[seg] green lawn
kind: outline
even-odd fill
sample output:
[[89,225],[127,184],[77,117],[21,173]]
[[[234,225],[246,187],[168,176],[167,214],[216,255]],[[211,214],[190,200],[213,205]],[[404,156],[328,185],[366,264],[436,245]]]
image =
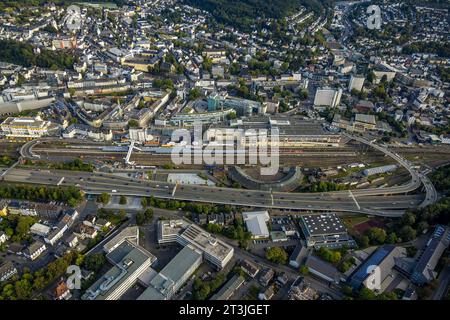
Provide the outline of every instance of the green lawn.
[[348,229],[352,229],[355,226],[361,223],[365,222],[369,220],[369,218],[365,216],[345,216],[347,217],[342,217],[341,219],[344,224]]

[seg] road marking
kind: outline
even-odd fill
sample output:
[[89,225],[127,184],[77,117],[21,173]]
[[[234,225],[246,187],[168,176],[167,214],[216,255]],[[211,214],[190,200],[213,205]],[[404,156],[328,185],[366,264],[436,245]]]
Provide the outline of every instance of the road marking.
[[174,187],[172,193],[172,198],[175,194],[176,190],[178,186],[178,182],[177,182]]
[[1,177],[6,176],[4,175],[8,174],[9,171],[13,169],[19,164],[20,160],[17,161],[3,172],[1,175]]
[[359,211],[361,209],[360,206],[357,201],[350,189],[349,188],[348,192],[349,190],[350,198],[351,196],[354,201]]
[[60,186],[64,180],[65,178],[66,177],[62,177],[57,184],[57,186]]

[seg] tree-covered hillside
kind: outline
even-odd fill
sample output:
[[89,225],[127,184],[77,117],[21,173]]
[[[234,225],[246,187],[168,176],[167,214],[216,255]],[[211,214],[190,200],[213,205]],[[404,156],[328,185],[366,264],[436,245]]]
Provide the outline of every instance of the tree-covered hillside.
[[7,8],[21,8],[25,6],[29,6],[33,7],[37,6],[41,6],[47,3],[53,3],[56,5],[69,5],[74,3],[89,2],[97,3],[106,2],[115,3],[119,6],[126,4],[126,0],[2,0],[0,3],[0,12]]
[[302,5],[318,13],[331,4],[334,0],[184,0],[185,3],[209,12],[213,15],[216,20],[221,23],[238,27],[249,27],[257,17],[268,18],[282,18],[294,12]]
[[55,70],[60,69],[73,69],[73,65],[76,60],[74,56],[61,52],[57,52],[41,49],[41,53],[35,54],[33,45],[25,43],[8,40],[0,40],[0,61],[21,65],[27,67],[36,66],[44,68],[50,68]]

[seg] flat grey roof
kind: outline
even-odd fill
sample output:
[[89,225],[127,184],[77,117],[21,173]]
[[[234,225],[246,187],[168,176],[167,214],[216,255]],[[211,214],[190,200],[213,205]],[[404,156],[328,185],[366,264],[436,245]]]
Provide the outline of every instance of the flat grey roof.
[[202,259],[202,253],[188,245],[181,250],[161,271],[158,275],[151,280],[148,288],[139,296],[138,300],[163,300],[167,299],[167,294],[175,284],[179,282],[181,278],[185,275],[192,266],[197,263],[199,259]]
[[339,277],[339,273],[337,269],[335,267],[328,263],[322,260],[315,256],[311,255],[306,259],[305,265],[310,269],[312,269],[331,279],[336,279]]
[[210,300],[228,300],[235,291],[244,283],[245,279],[245,278],[241,276],[236,274],[228,281],[225,284],[217,293],[212,296]]
[[108,260],[117,264],[110,269],[88,289],[82,297],[83,300],[105,300],[109,295],[109,294],[115,290],[128,280],[130,276],[134,273],[145,263],[149,263],[149,265],[155,261],[156,257],[139,247],[135,246],[127,241],[120,245],[113,251],[107,255]]
[[104,250],[108,252],[113,249],[118,244],[126,240],[127,239],[132,239],[136,238],[136,244],[138,244],[139,230],[140,229],[136,226],[132,226],[126,228],[121,231],[103,246]]
[[194,246],[215,258],[222,261],[232,252],[233,252],[233,248],[224,242],[218,239],[194,224],[191,224],[181,235],[181,237]]
[[306,236],[328,235],[343,234],[348,232],[344,226],[341,221],[335,213],[328,213],[326,214],[318,214],[301,216],[301,225],[303,230],[307,232]]

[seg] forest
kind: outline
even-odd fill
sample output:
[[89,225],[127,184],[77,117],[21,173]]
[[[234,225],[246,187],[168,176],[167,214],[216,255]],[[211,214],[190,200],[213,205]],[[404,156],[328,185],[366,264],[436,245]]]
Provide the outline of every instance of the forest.
[[68,5],[79,2],[89,2],[98,3],[105,2],[114,3],[120,6],[125,4],[127,0],[85,0],[83,1],[71,0],[18,0],[2,0],[0,3],[0,12],[6,8],[20,8],[24,6],[31,6],[29,7],[41,6],[47,3],[53,3],[56,5]]
[[321,1],[317,0],[292,0],[288,1],[282,0],[183,0],[187,4],[198,8],[210,12],[217,21],[226,25],[229,25],[243,29],[249,29],[250,27],[258,17],[265,18],[273,18],[277,19],[282,18],[296,11],[302,5],[313,11],[318,12],[322,11],[327,6],[334,2],[330,0]]
[[41,49],[39,53],[35,54],[34,47],[30,44],[9,40],[0,40],[0,61],[6,62],[19,65],[26,67],[30,67],[35,66],[43,68],[48,68],[55,70],[73,69],[73,65],[76,60],[74,56],[64,52],[54,52],[49,50]]

